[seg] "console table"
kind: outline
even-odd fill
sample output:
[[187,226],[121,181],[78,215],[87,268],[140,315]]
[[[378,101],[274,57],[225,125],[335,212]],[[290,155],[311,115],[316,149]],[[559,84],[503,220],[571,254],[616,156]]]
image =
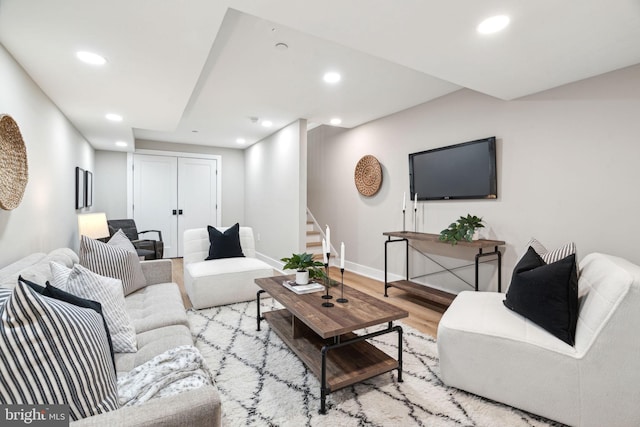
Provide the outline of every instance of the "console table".
[[[422,233],[403,231],[395,231],[393,232],[385,232],[382,234],[388,237],[385,243],[385,282],[384,297],[388,296],[387,291],[389,287],[395,287],[424,298],[438,304],[448,306],[456,295],[427,286],[410,281],[409,274],[409,240],[423,241],[436,244],[447,245],[451,243],[439,241],[439,234]],[[498,247],[506,245],[504,241],[480,239],[469,242],[464,240],[457,243],[457,246],[476,248],[478,251],[475,257],[475,290],[478,291],[479,273],[479,264],[481,258],[495,255],[498,268],[498,292],[501,292],[501,267],[502,255]],[[387,273],[387,259],[388,243],[405,242],[406,280],[401,280],[392,282],[388,282]],[[465,265],[452,268],[447,268],[423,252],[419,252],[424,256],[442,268],[442,270],[426,274],[430,275],[446,271],[450,273],[471,286],[468,282],[455,273],[454,270],[471,266],[474,264]],[[484,250],[492,249],[488,252]]]

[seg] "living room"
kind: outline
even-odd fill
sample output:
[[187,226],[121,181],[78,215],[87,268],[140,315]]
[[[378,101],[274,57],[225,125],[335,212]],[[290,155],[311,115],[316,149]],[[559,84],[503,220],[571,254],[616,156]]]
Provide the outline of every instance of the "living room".
[[[406,213],[406,229],[436,234],[461,215],[480,215],[486,224],[485,237],[505,241],[503,256],[503,292],[507,289],[511,273],[532,236],[551,248],[575,241],[579,259],[592,252],[611,254],[640,265],[640,255],[624,233],[635,226],[631,214],[640,208],[640,198],[635,195],[634,185],[640,178],[636,159],[640,158],[638,110],[640,105],[640,54],[637,44],[638,29],[628,23],[639,20],[637,6],[621,0],[618,14],[625,6],[633,10],[619,26],[626,29],[608,49],[627,50],[628,56],[606,71],[586,73],[584,77],[506,100],[466,87],[351,128],[323,125],[307,130],[309,123],[304,116],[274,131],[248,147],[239,149],[135,138],[135,146],[124,150],[96,148],[90,135],[84,135],[55,102],[55,94],[47,94],[4,44],[0,51],[1,113],[11,115],[19,126],[26,145],[30,177],[19,208],[0,211],[0,268],[34,252],[46,252],[62,247],[79,250],[78,213],[105,212],[109,218],[126,218],[130,207],[128,158],[136,149],[214,154],[222,157],[221,227],[238,223],[254,227],[256,250],[262,260],[272,263],[304,247],[307,207],[323,226],[329,224],[335,241],[346,243],[345,269],[382,281],[384,268],[384,232],[403,229],[402,195],[409,192],[408,154],[491,136],[497,137],[498,199],[418,202],[417,225],[411,208]],[[382,186],[373,197],[362,197],[355,188],[353,174],[358,160],[366,155],[374,155],[382,165]],[[94,172],[94,200],[92,208],[74,209],[76,166]],[[567,52],[557,59],[558,69],[537,71],[533,57],[530,81],[555,73],[562,74],[575,59]],[[483,271],[482,291],[497,291],[496,270]],[[404,273],[401,253],[391,257],[390,272],[399,276]],[[454,293],[464,289],[457,283],[444,283]],[[277,21],[277,12],[262,17]],[[593,56],[588,63],[598,64],[599,57]],[[246,5],[246,13],[256,12]]]

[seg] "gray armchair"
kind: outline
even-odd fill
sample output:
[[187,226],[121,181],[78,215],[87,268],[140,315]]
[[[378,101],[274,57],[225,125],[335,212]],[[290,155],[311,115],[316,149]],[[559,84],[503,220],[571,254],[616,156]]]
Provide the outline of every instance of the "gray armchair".
[[[117,219],[115,220],[107,220],[110,236],[113,236],[120,228],[122,230],[132,243],[140,257],[144,257],[145,260],[156,259],[162,259],[164,246],[163,244],[161,231],[157,230],[152,230],[138,231],[134,219]],[[139,235],[146,233],[157,233],[157,240],[145,239],[140,239]]]

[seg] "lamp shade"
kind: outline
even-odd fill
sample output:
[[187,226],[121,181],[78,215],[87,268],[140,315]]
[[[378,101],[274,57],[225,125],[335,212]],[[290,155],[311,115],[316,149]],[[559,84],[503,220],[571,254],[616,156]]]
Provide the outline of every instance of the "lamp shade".
[[83,235],[95,239],[103,238],[109,236],[109,231],[107,223],[106,214],[104,213],[90,213],[88,214],[82,214],[78,215],[78,224],[79,236]]

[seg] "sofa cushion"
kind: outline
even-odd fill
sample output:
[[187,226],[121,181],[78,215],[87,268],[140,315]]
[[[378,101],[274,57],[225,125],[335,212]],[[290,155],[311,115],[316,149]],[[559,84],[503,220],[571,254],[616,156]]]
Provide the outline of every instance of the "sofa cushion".
[[109,328],[115,352],[136,352],[136,341],[135,330],[128,313],[125,309],[125,301],[121,282],[117,279],[98,275],[78,264],[74,266],[71,270],[52,261],[51,265],[54,284],[61,289],[72,294],[101,303],[103,308],[103,312]]
[[241,257],[245,256],[242,251],[239,234],[239,223],[237,223],[223,231],[221,231],[211,226],[207,226],[210,241],[209,256],[204,260],[209,260],[225,258]]
[[109,352],[108,343],[101,316],[93,310],[80,307],[39,295],[24,283],[18,283],[11,295],[0,306],[0,375],[2,382],[0,389],[0,400],[5,404],[68,404],[70,417],[75,420],[117,409],[119,405],[116,386],[116,378]]
[[173,283],[162,283],[164,284],[151,285],[144,288],[129,295],[125,299],[126,309],[130,316],[137,334],[150,330],[171,325],[189,325],[182,299],[178,286]]
[[575,253],[548,265],[533,248],[529,247],[526,253],[517,264],[514,270],[511,283],[504,302],[506,307],[529,319],[569,345],[574,345],[577,319],[578,315],[578,282],[576,268]]
[[82,265],[92,271],[100,275],[121,280],[125,294],[126,295],[146,285],[146,279],[144,278],[137,253],[131,252],[127,249],[111,244],[106,244],[85,236],[81,236],[80,251],[79,258]]

